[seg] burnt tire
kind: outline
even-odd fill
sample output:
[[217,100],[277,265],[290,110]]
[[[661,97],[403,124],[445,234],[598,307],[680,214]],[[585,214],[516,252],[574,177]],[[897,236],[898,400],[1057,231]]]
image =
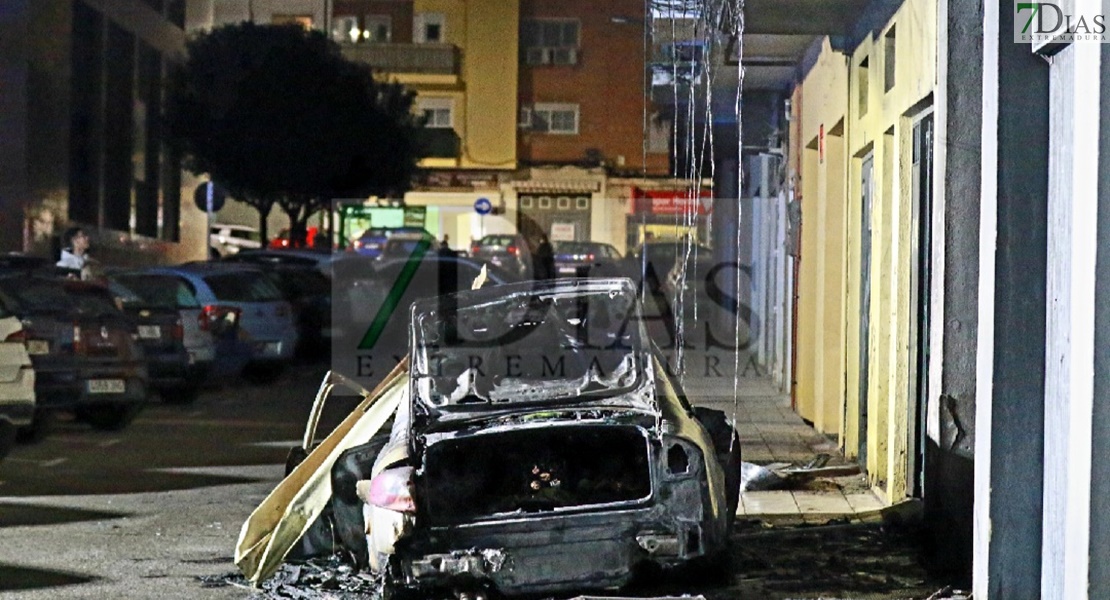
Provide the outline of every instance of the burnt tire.
[[739,437],[734,428],[729,424],[726,414],[722,411],[705,407],[694,407],[695,416],[705,429],[712,439],[716,456],[725,473],[726,497],[731,516],[728,531],[731,532],[736,511],[739,505],[741,477],[741,451]]
[[132,422],[142,408],[140,404],[107,404],[82,407],[75,411],[78,419],[89,424],[95,429],[103,431],[118,431],[123,429]]

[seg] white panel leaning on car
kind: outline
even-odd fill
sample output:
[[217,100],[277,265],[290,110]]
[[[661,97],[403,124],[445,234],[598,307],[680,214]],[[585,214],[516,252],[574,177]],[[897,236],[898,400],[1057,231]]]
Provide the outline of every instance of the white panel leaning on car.
[[0,458],[4,457],[10,450],[14,442],[17,428],[29,425],[32,419],[35,405],[35,395],[34,390],[35,376],[30,357],[25,346],[22,322],[17,318],[6,313],[0,306]]

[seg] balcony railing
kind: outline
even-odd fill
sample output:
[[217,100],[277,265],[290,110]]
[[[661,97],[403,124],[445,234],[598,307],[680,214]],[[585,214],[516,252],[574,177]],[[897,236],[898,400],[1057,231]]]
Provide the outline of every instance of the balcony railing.
[[459,71],[459,55],[458,48],[450,44],[411,44],[389,43],[362,43],[358,44],[342,44],[343,55],[348,59],[368,64],[377,69],[390,73],[400,74],[404,73],[457,75]]
[[422,150],[422,155],[428,158],[458,158],[460,154],[460,139],[454,129],[448,128],[425,128],[418,131],[417,140],[418,147]]

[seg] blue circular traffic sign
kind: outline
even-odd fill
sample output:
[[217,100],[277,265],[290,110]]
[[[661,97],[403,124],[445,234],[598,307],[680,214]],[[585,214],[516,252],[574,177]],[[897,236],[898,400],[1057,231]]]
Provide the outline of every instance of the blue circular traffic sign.
[[484,215],[489,214],[492,210],[492,203],[488,198],[482,197],[476,200],[474,204],[474,208],[476,212],[480,215]]

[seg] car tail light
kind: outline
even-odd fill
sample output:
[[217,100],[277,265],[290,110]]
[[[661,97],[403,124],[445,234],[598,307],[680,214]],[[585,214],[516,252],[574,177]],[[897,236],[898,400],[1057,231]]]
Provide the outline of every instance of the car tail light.
[[356,250],[361,248],[363,244],[361,240],[354,240],[352,244],[352,248]]
[[480,249],[479,245],[475,244],[473,245],[472,245],[470,249],[471,255],[477,255]]
[[586,255],[586,259],[587,261],[591,261],[595,260],[595,255],[591,253],[591,254]]
[[518,250],[517,246],[513,245],[509,245],[507,248],[507,252],[511,255],[515,256],[518,254]]
[[239,320],[241,312],[239,308],[229,306],[207,305],[202,310],[198,320],[200,328],[205,331],[213,331],[218,323],[225,321],[230,325],[236,324]]
[[415,512],[415,504],[412,494],[412,479],[414,471],[413,467],[398,467],[383,471],[369,481],[361,481],[356,484],[356,490],[360,498],[369,505],[399,512]]
[[12,333],[5,338],[5,342],[14,343],[21,343],[25,344],[28,338],[26,330],[20,329],[20,330]]

